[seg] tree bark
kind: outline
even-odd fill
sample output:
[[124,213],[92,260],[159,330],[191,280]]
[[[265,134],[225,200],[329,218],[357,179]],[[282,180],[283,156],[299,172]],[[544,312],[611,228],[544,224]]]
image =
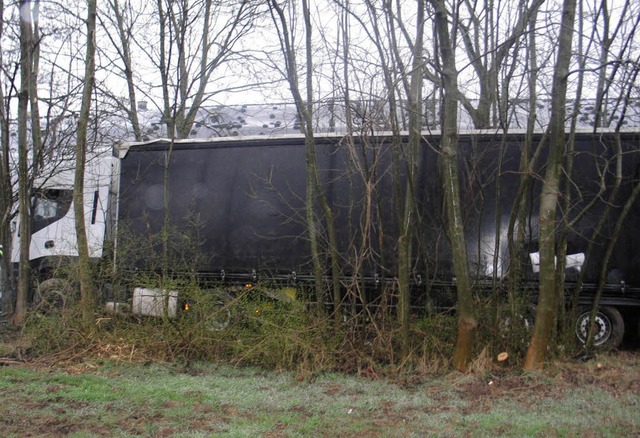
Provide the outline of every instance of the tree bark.
[[576,0],[565,0],[562,13],[562,18],[559,36],[559,43],[553,81],[552,92],[549,151],[545,175],[542,187],[539,212],[539,242],[540,256],[539,297],[534,328],[530,345],[525,358],[524,370],[535,370],[542,368],[557,316],[558,301],[563,291],[558,288],[555,257],[564,257],[564,254],[556,254],[556,241],[555,234],[557,222],[556,211],[559,198],[561,170],[565,139],[565,109],[569,70],[572,54],[572,42],[576,8]]
[[341,301],[340,270],[338,249],[333,216],[333,212],[325,197],[320,181],[317,163],[312,114],[313,110],[313,50],[311,38],[311,21],[309,5],[306,0],[302,2],[305,27],[305,61],[306,73],[305,77],[306,99],[303,100],[297,68],[295,49],[293,45],[293,35],[282,7],[276,0],[270,0],[269,3],[273,21],[277,28],[281,48],[285,61],[285,75],[296,106],[296,110],[300,121],[300,125],[305,137],[305,156],[307,172],[305,211],[315,282],[316,295],[321,308],[327,300],[328,296],[324,281],[325,268],[321,260],[316,219],[316,201],[320,204],[327,228],[329,246],[328,250],[331,269],[331,287],[335,314],[340,313]]
[[114,15],[113,19],[116,27],[118,40],[116,41],[110,33],[107,34],[117,49],[123,64],[122,68],[125,80],[127,84],[128,105],[125,109],[132,127],[134,137],[136,141],[142,141],[142,133],[139,120],[137,104],[135,81],[133,71],[133,66],[131,48],[131,30],[126,28],[125,21],[120,5],[119,0],[109,0],[109,6]]
[[410,282],[411,266],[413,259],[412,245],[415,234],[415,225],[417,221],[415,203],[415,188],[417,181],[419,151],[422,141],[422,123],[423,49],[424,26],[425,4],[423,0],[417,0],[416,31],[416,36],[413,48],[413,57],[408,98],[409,115],[408,154],[406,158],[408,171],[403,219],[403,233],[398,244],[399,250],[399,274],[406,277],[403,282],[405,286],[399,297],[399,313],[401,326],[402,356],[407,358],[409,354],[410,314],[410,305],[411,291]]
[[621,234],[623,224],[636,200],[640,194],[640,183],[636,183],[629,197],[626,201],[616,221],[615,226],[603,258],[600,270],[597,290],[593,300],[594,304],[591,310],[588,334],[585,348],[587,352],[593,351],[595,334],[595,320],[599,305],[603,294],[607,276],[607,272],[614,248]]
[[87,0],[87,35],[84,82],[81,107],[77,128],[76,162],[73,197],[77,243],[78,247],[78,277],[80,285],[80,293],[83,321],[89,328],[94,324],[96,299],[91,270],[89,252],[86,231],[84,207],[84,177],[87,154],[87,132],[90,114],[92,93],[95,80],[95,39],[96,17],[96,0]]
[[[11,276],[11,262],[12,244],[10,222],[12,217],[13,203],[13,197],[11,181],[11,171],[9,157],[10,151],[9,128],[10,130],[9,116],[4,103],[6,102],[3,87],[0,87],[0,213],[0,245],[3,253],[0,257],[0,291],[2,291],[2,301],[0,305],[4,313],[11,314],[13,311],[13,300]],[[2,38],[4,33],[4,21],[0,19],[0,38]],[[4,1],[0,0],[0,17],[4,16]],[[0,51],[0,65],[3,65],[3,55]]]
[[31,187],[29,175],[28,154],[29,149],[27,121],[28,117],[29,91],[31,80],[31,70],[32,66],[31,51],[32,28],[30,22],[24,19],[23,14],[30,17],[30,2],[26,0],[20,0],[20,6],[21,12],[20,27],[20,90],[18,98],[18,138],[19,158],[18,167],[19,173],[18,180],[19,212],[20,256],[16,302],[12,319],[12,324],[19,325],[24,323],[26,317],[27,303],[30,285],[29,247],[30,243],[30,195]]
[[467,369],[473,353],[474,341],[477,325],[471,288],[466,242],[462,213],[459,186],[457,155],[458,149],[457,112],[457,98],[458,94],[457,75],[455,64],[455,56],[448,26],[448,16],[444,0],[431,0],[435,10],[435,22],[442,63],[442,75],[444,94],[442,117],[441,164],[448,234],[452,252],[457,292],[458,330],[453,359],[453,363],[456,368],[462,371]]
[[508,246],[510,259],[508,276],[509,284],[509,297],[511,308],[515,309],[519,300],[515,299],[521,291],[521,285],[525,269],[525,241],[527,232],[526,227],[531,202],[529,193],[534,174],[535,164],[539,158],[540,146],[536,147],[534,153],[533,135],[536,125],[536,107],[538,100],[537,85],[539,68],[537,54],[537,42],[535,29],[537,18],[537,10],[529,18],[528,48],[527,46],[528,61],[527,82],[529,89],[527,124],[524,143],[521,148],[519,167],[520,178],[518,192],[513,202],[508,228]]

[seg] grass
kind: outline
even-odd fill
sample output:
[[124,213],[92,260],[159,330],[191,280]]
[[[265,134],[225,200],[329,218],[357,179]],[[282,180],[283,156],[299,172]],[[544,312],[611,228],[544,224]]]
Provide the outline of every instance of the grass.
[[595,363],[555,365],[543,375],[526,375],[508,371],[468,375],[416,376],[411,383],[369,379],[332,374],[321,375],[309,381],[294,373],[270,372],[259,369],[196,364],[186,369],[174,364],[158,365],[123,364],[113,362],[85,363],[59,368],[29,365],[0,366],[0,390],[4,399],[0,406],[0,435],[19,437],[28,431],[33,435],[89,437],[96,436],[379,436],[389,437],[400,436],[632,436],[640,433],[640,378],[638,353],[625,353],[601,358],[602,368],[597,368]]

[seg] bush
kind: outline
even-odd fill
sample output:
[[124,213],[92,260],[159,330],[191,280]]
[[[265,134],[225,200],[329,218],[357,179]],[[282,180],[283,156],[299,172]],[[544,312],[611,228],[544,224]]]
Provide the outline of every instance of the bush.
[[[178,317],[147,317],[130,314],[115,314],[100,311],[95,328],[83,326],[77,306],[73,305],[56,311],[31,313],[22,333],[34,355],[60,354],[65,351],[70,355],[92,354],[100,358],[134,361],[175,361],[187,365],[197,361],[206,361],[259,366],[267,369],[294,370],[306,375],[314,375],[327,371],[338,371],[373,376],[408,372],[439,373],[449,369],[457,332],[457,316],[453,314],[437,314],[416,318],[411,323],[409,357],[400,357],[399,330],[392,306],[361,307],[356,314],[347,313],[338,317],[304,303],[286,298],[291,291],[267,286],[248,288],[223,289],[219,287],[201,288],[191,279],[163,281],[162,288],[180,291],[180,307],[188,303],[188,311],[179,311]],[[529,337],[528,328],[522,318],[512,317],[523,314],[508,307],[498,308],[486,304],[479,307],[478,355],[491,359],[500,351],[508,351],[511,357],[519,357],[526,347]],[[150,288],[158,288],[157,279],[135,282]],[[498,320],[497,314],[508,317]]]
[[46,313],[42,312],[37,308],[30,310],[21,333],[21,347],[34,356],[43,356],[53,354],[58,354],[66,350],[71,354],[87,347],[87,337],[81,328],[82,324],[81,312],[76,302],[61,308],[48,308]]

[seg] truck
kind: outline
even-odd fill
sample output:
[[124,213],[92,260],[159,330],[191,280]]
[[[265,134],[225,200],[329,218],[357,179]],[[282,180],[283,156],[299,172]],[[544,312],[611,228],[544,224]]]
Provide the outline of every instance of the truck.
[[[332,300],[334,296],[314,296],[319,279],[310,250],[309,229],[313,227],[319,243],[322,280],[328,288],[333,278],[340,280],[342,300],[362,306],[377,305],[381,296],[394,297],[398,275],[397,251],[402,209],[408,196],[413,200],[411,285],[412,305],[416,311],[426,308],[453,309],[456,281],[446,230],[439,162],[439,132],[424,132],[417,154],[409,158],[408,135],[383,134],[350,136],[332,133],[314,137],[316,173],[309,173],[306,140],[300,135],[237,137],[180,140],[162,139],[117,145],[113,154],[90,160],[85,181],[85,212],[91,257],[112,260],[125,286],[125,296],[108,291],[107,306],[145,315],[176,314],[189,306],[178,287],[153,284],[153,278],[192,278],[208,290],[223,291],[226,298],[239,289],[256,287],[275,296],[304,296],[311,300]],[[580,341],[586,341],[590,310],[597,305],[595,345],[604,348],[618,347],[625,333],[637,333],[640,299],[640,203],[634,199],[633,188],[640,183],[640,131],[591,130],[576,132],[566,152],[573,165],[566,167],[558,219],[558,240],[566,242],[563,266],[566,304],[579,303],[575,332]],[[539,268],[538,210],[547,143],[545,132],[461,131],[458,143],[461,197],[468,256],[476,295],[493,294],[498,297],[517,286],[536,305]],[[68,291],[54,274],[61,261],[76,257],[71,178],[59,174],[35,193],[30,254],[33,271],[39,273],[39,296],[49,289]],[[329,261],[330,248],[339,257],[339,267]],[[329,227],[336,233],[333,247],[329,248]],[[310,185],[321,195],[307,200]],[[15,243],[11,261],[17,263],[19,246]],[[511,254],[517,241],[522,254]],[[521,162],[526,156],[538,159]]]

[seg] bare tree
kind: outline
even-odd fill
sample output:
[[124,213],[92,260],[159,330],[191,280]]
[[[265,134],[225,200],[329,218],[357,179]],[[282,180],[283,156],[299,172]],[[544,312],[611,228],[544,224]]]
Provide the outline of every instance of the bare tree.
[[[0,213],[0,245],[3,249],[3,255],[0,259],[0,289],[2,293],[2,312],[11,314],[13,308],[11,291],[12,287],[11,275],[12,277],[11,260],[12,244],[10,223],[13,211],[13,193],[10,162],[10,108],[9,104],[10,100],[4,93],[4,83],[9,84],[9,95],[13,86],[14,78],[9,76],[11,71],[5,63],[4,50],[0,54],[0,75],[3,79],[0,84]],[[5,6],[4,1],[0,0],[0,17],[4,17]],[[4,37],[4,20],[0,20],[0,38]]]
[[454,48],[449,29],[449,13],[443,0],[431,0],[435,13],[434,17],[442,65],[441,71],[444,93],[444,100],[442,108],[442,138],[440,146],[443,190],[447,217],[447,228],[453,256],[454,269],[457,281],[458,307],[458,332],[453,359],[454,366],[462,371],[467,368],[472,356],[477,325],[471,288],[463,217],[461,208],[457,158],[458,154],[457,105],[458,90]]
[[[323,278],[325,269],[320,257],[319,238],[317,234],[316,213],[316,201],[320,204],[326,224],[328,237],[328,249],[331,268],[331,286],[334,304],[334,312],[339,315],[342,298],[341,294],[339,256],[333,216],[333,212],[326,198],[320,180],[316,154],[313,123],[313,58],[311,18],[308,1],[302,0],[304,27],[305,79],[303,86],[299,80],[298,66],[291,15],[287,16],[285,9],[279,1],[271,0],[269,4],[273,22],[277,30],[280,45],[284,59],[285,68],[283,74],[286,78],[295,103],[298,115],[305,138],[305,154],[307,173],[305,212],[315,279],[316,295],[320,303],[324,303],[327,297]],[[307,90],[304,99],[302,89]]]
[[78,275],[80,286],[80,294],[83,319],[90,328],[95,318],[94,312],[95,310],[96,300],[90,263],[85,221],[84,183],[87,154],[87,136],[95,75],[95,43],[96,21],[96,0],[89,0],[87,4],[87,17],[86,21],[87,35],[84,82],[81,107],[78,122],[76,153],[76,160],[73,198],[75,219],[76,235],[78,250]]
[[[597,3],[597,9],[594,13],[594,29],[599,27],[601,34],[597,43],[596,47],[599,52],[599,65],[597,77],[595,111],[595,127],[607,126],[610,121],[606,113],[609,106],[605,100],[614,78],[618,73],[619,66],[630,53],[629,39],[622,42],[619,53],[612,53],[612,48],[613,44],[619,42],[618,37],[623,35],[623,27],[631,26],[631,30],[630,37],[635,34],[634,28],[637,28],[640,18],[636,17],[635,23],[628,23],[627,18],[629,14],[633,15],[631,2],[625,2],[622,9],[619,13],[619,19],[616,24],[611,22],[611,11],[607,0],[603,0]],[[607,75],[607,70],[609,66],[612,54],[614,58],[612,61],[613,67]],[[612,24],[615,25],[612,30]]]
[[[418,0],[416,4],[417,12],[415,19],[416,36],[413,45],[413,56],[407,93],[409,118],[408,150],[406,158],[408,170],[404,209],[401,222],[402,226],[398,245],[399,249],[398,266],[400,288],[399,289],[399,317],[402,329],[401,339],[403,348],[402,356],[407,357],[409,353],[411,282],[410,276],[414,257],[413,240],[415,240],[416,228],[418,223],[415,199],[419,161],[419,152],[422,142],[422,128],[423,112],[422,107],[424,31],[426,6],[424,1]],[[400,53],[395,54],[400,59]],[[398,49],[397,45],[393,48]]]
[[23,323],[26,317],[27,305],[30,283],[29,247],[30,241],[30,197],[31,181],[29,175],[28,107],[30,99],[32,80],[32,49],[33,45],[32,41],[33,33],[31,22],[32,18],[31,9],[31,2],[26,0],[20,0],[20,90],[18,104],[18,134],[19,156],[18,170],[19,180],[19,209],[20,219],[19,224],[21,236],[20,245],[20,265],[18,277],[18,285],[16,297],[16,303],[12,319],[13,324],[19,325]]
[[[400,335],[401,355],[406,358],[409,353],[410,307],[412,288],[412,277],[416,261],[418,235],[417,230],[420,220],[417,210],[416,198],[420,151],[422,140],[422,128],[423,112],[422,108],[424,32],[425,20],[425,2],[418,1],[403,5],[391,2],[377,3],[366,0],[364,4],[366,15],[361,14],[358,9],[349,9],[348,3],[340,6],[357,22],[375,51],[367,56],[376,55],[381,80],[374,76],[370,79],[372,83],[380,82],[380,95],[374,99],[385,103],[377,110],[385,121],[380,127],[371,120],[362,127],[371,131],[385,127],[391,131],[392,162],[390,170],[393,174],[397,240],[394,254],[397,276],[398,318],[401,329]],[[388,170],[376,169],[374,173],[359,166],[362,179],[371,183],[371,176]],[[416,8],[410,24],[403,15],[403,7]],[[345,64],[353,63],[353,70],[357,68],[356,58],[344,58]],[[377,225],[381,237],[385,227],[378,216]],[[405,144],[402,129],[409,129],[408,140]],[[372,100],[371,96],[363,97],[364,102]],[[347,100],[346,104],[349,109],[353,102]],[[367,186],[375,190],[375,184]],[[371,107],[369,118],[374,114]],[[371,63],[372,59],[367,59],[365,63]],[[366,95],[366,89],[359,93]]]
[[[3,175],[3,202],[7,202],[3,210],[3,238],[6,251],[4,262],[8,264],[11,258],[11,251],[19,250],[20,258],[14,322],[23,320],[32,280],[30,273],[29,253],[32,198],[32,189],[36,189],[59,170],[62,156],[68,157],[66,145],[68,138],[66,119],[68,104],[74,94],[74,77],[70,68],[59,62],[66,44],[65,26],[50,28],[43,33],[40,26],[42,13],[40,1],[25,1],[16,10],[16,25],[20,24],[19,41],[19,54],[20,62],[15,64],[17,69],[3,69],[3,84],[9,92],[3,101],[3,134],[9,137],[9,127],[12,123],[10,105],[16,93],[18,102],[17,141],[19,150],[17,164],[11,161],[10,139],[3,144],[4,150],[2,156],[6,171]],[[20,237],[20,248],[11,248],[7,233],[11,234],[9,220],[18,210],[20,218],[15,230]],[[64,8],[54,10],[60,23],[65,17],[70,16]],[[11,187],[15,179],[19,180],[17,202]],[[21,85],[16,85],[14,80],[19,72]],[[42,42],[52,35],[48,46]],[[40,86],[46,80],[47,87]],[[66,88],[60,88],[60,84],[66,84]],[[47,67],[43,75],[43,64]],[[72,56],[66,60],[72,63]],[[54,13],[52,8],[47,13]]]
[[[143,136],[139,118],[137,92],[136,86],[138,81],[134,73],[135,67],[133,60],[133,44],[137,12],[134,8],[130,1],[108,0],[108,11],[98,17],[121,62],[120,68],[121,74],[126,81],[127,93],[127,104],[122,104],[122,108],[125,112],[133,130],[133,136],[136,141],[142,141]],[[115,32],[111,32],[111,28],[115,28]],[[121,103],[117,98],[116,102]]]
[[[102,25],[116,52],[113,63],[118,66],[117,74],[127,82],[127,96],[124,102],[116,100],[126,113],[137,139],[142,135],[136,101],[141,93],[162,112],[162,121],[167,125],[167,136],[175,138],[188,138],[201,106],[221,92],[236,89],[247,89],[252,84],[228,85],[225,79],[232,65],[238,63],[242,58],[240,46],[242,42],[253,29],[261,7],[259,3],[243,1],[219,2],[214,0],[180,1],[157,0],[154,11],[137,10],[134,2],[113,0],[109,4],[109,16],[102,18]],[[135,71],[134,60],[136,56],[144,56],[152,67],[145,70],[146,75]],[[105,92],[110,92],[108,84],[99,85]],[[148,33],[150,27],[156,28],[157,32]],[[158,89],[162,99],[156,99]],[[112,58],[111,54],[105,53],[105,57]],[[112,26],[117,31],[110,33]],[[151,14],[148,20],[144,14]]]
[[[499,100],[505,101],[508,96],[499,96],[500,86],[500,72],[503,68],[512,47],[517,44],[524,34],[529,22],[529,17],[536,14],[538,9],[545,0],[535,0],[530,3],[525,0],[520,0],[515,4],[504,4],[500,1],[486,0],[481,8],[478,4],[467,0],[461,3],[468,15],[467,19],[462,19],[461,14],[457,14],[460,33],[467,56],[477,78],[478,92],[478,97],[476,105],[462,93],[459,96],[461,102],[471,117],[475,128],[484,129],[496,126],[497,116],[497,107]],[[512,27],[507,29],[503,41],[499,41],[498,29],[504,27],[504,18],[505,14],[514,14],[515,18]],[[498,18],[497,13],[502,13],[502,17]]]
[[[601,218],[593,229],[587,245],[585,265],[590,266],[592,257],[592,250],[598,246],[604,247],[604,255],[599,267],[598,282],[591,314],[590,330],[585,347],[588,352],[593,348],[594,338],[594,323],[605,283],[609,281],[610,263],[624,221],[637,197],[637,187],[632,188],[630,195],[623,188],[625,176],[623,172],[623,161],[627,152],[621,149],[620,131],[626,122],[628,107],[631,103],[637,77],[640,72],[640,64],[629,61],[633,54],[631,42],[637,34],[640,18],[633,10],[631,5],[626,3],[618,15],[617,22],[611,22],[613,6],[604,0],[595,4],[591,15],[593,19],[592,33],[588,37],[586,49],[578,51],[582,58],[587,58],[586,53],[592,53],[595,48],[600,51],[600,66],[594,70],[596,89],[593,128],[595,134],[600,127],[613,127],[617,133],[614,142],[614,155],[611,159],[611,165],[614,176],[613,183],[605,183],[606,168],[600,171],[600,193],[608,192]],[[572,311],[567,321],[572,325],[575,321],[579,308],[579,297],[587,271],[583,270],[580,274],[572,299]],[[605,231],[611,219],[611,211],[619,211],[613,231],[609,234]],[[584,81],[584,77],[588,72],[585,61],[580,63],[580,85]],[[573,114],[578,114],[583,107],[576,103]],[[591,202],[580,214],[592,207]]]
[[510,260],[508,273],[509,285],[509,297],[512,313],[518,313],[521,304],[518,295],[522,293],[521,286],[524,274],[525,256],[525,248],[527,233],[527,219],[531,203],[531,185],[535,177],[535,168],[538,161],[540,149],[534,143],[533,135],[537,125],[538,86],[539,68],[538,62],[536,29],[537,23],[537,11],[533,11],[529,18],[528,29],[528,36],[526,44],[526,88],[528,92],[526,128],[524,140],[520,150],[519,163],[520,178],[518,191],[515,195],[512,203],[507,232],[507,242]]
[[564,0],[552,92],[552,102],[550,128],[549,152],[540,200],[539,221],[540,268],[539,285],[539,297],[534,328],[530,345],[525,358],[524,368],[528,370],[538,369],[542,367],[556,319],[559,300],[563,291],[558,289],[556,271],[556,242],[555,235],[557,223],[556,212],[559,197],[563,150],[565,143],[565,111],[569,71],[572,55],[573,27],[575,22],[576,0]]

